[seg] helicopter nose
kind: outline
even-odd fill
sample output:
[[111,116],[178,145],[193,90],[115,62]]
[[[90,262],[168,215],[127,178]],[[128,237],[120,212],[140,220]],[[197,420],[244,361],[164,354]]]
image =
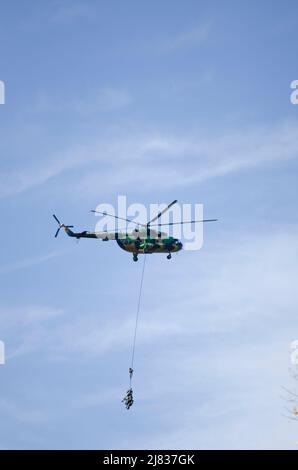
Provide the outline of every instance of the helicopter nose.
[[182,249],[183,245],[181,241],[176,241],[177,252],[178,251],[180,251]]

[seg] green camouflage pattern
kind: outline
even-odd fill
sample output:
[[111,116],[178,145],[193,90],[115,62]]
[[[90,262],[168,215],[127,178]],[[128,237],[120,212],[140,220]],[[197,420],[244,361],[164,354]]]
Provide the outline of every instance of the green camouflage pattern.
[[91,238],[102,239],[103,241],[116,240],[117,244],[124,250],[136,255],[141,254],[166,253],[171,253],[180,251],[183,246],[182,242],[176,238],[169,236],[163,232],[157,232],[154,230],[140,230],[142,231],[135,230],[132,234],[117,232],[92,232],[88,231],[78,232],[73,232],[68,226],[62,225],[61,226],[70,237],[75,237],[76,239],[85,238]]

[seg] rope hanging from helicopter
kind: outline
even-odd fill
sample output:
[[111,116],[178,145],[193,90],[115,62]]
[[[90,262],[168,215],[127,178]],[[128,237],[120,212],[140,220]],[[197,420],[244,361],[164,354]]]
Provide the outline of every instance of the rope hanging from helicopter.
[[138,327],[140,310],[143,285],[146,261],[146,253],[144,253],[143,263],[141,275],[141,279],[138,297],[137,309],[136,314],[134,332],[133,337],[132,350],[131,361],[129,369],[129,388],[127,391],[125,396],[122,401],[125,405],[128,410],[131,407],[134,401],[133,399],[132,380],[134,369],[134,360],[135,356],[136,342]]
[[[138,227],[133,231],[138,235],[134,241],[131,241],[131,237],[127,233],[122,233],[118,231],[112,231],[119,246],[126,251],[131,251],[130,245],[134,244],[133,260],[138,262],[138,254],[143,253],[144,255],[138,299],[136,316],[133,340],[131,362],[129,369],[129,388],[125,396],[122,401],[128,409],[133,405],[133,397],[132,382],[135,352],[137,334],[141,301],[146,260],[146,253],[168,253],[167,258],[171,260],[172,252],[176,252],[181,250],[183,246],[182,242],[178,238],[174,238],[166,233],[160,231],[161,226],[169,226],[179,225],[200,223],[217,221],[217,219],[209,219],[193,220],[176,222],[160,223],[160,219],[164,213],[168,211],[173,205],[177,203],[177,200],[174,200],[163,209],[158,212],[158,214],[146,223],[142,223],[112,214],[109,214],[105,211],[91,210],[91,212],[105,216],[112,217],[118,220],[122,220],[134,224]],[[104,242],[110,239],[108,235],[111,231],[106,230],[102,232],[94,232],[88,231],[76,232],[72,230],[73,225],[66,225],[60,222],[54,213],[53,216],[58,224],[58,228],[55,234],[56,239],[62,227],[67,235],[76,239],[85,238],[102,239]],[[160,241],[158,244],[151,240],[151,228]],[[145,233],[145,237],[142,243],[139,234],[141,226]],[[124,236],[124,242],[120,243],[122,239],[120,235]],[[158,232],[153,228],[158,226]],[[161,240],[162,235],[165,235],[165,238]],[[125,242],[128,241],[128,249]],[[156,246],[159,250],[153,250]],[[151,224],[158,221],[158,223]]]

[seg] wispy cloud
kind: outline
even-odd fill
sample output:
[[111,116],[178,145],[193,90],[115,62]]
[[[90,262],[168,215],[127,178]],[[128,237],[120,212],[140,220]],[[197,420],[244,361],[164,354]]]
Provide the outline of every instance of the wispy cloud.
[[50,96],[46,93],[41,91],[37,94],[34,111],[38,113],[54,113],[58,114],[63,113],[69,113],[80,116],[85,117],[99,113],[104,113],[119,110],[131,104],[133,100],[130,92],[123,88],[118,88],[110,86],[105,86],[91,92],[89,90],[84,93],[84,97],[83,98],[79,92],[76,97],[71,96],[67,97],[64,93],[63,97],[55,96],[57,97]]
[[44,306],[23,306],[18,308],[2,308],[0,316],[0,325],[1,333],[10,344],[6,349],[6,356],[8,361],[14,358],[18,357],[39,351],[40,352],[47,348],[49,337],[49,330],[55,327],[57,319],[63,314],[63,309]]
[[0,266],[0,274],[5,274],[13,272],[32,267],[36,266],[54,258],[62,254],[59,252],[54,252],[46,255],[44,255],[37,257],[30,258],[18,261],[17,262],[4,265]]
[[[111,180],[113,184],[113,193],[115,186],[122,191],[136,181],[134,176],[137,172],[139,186],[145,191],[152,189],[152,180],[164,188],[176,188],[239,172],[294,159],[298,157],[298,145],[297,122],[280,123],[275,126],[241,131],[233,131],[224,134],[195,136],[191,135],[176,136],[135,132],[131,130],[123,133],[115,133],[107,138],[102,138],[86,145],[75,146],[64,155],[53,156],[48,163],[39,168],[25,168],[2,175],[0,190],[0,197],[17,194],[46,182],[63,173],[79,167],[81,172],[73,175],[73,181],[85,194],[98,193],[99,180],[104,191],[111,191]],[[100,168],[98,163],[105,163]]]
[[[7,169],[3,169],[0,176],[0,198],[3,198],[20,194],[30,189],[44,184],[63,173],[89,163],[94,160],[98,159],[99,152],[103,147],[98,145],[98,143],[94,143],[93,147],[89,145],[85,146],[80,144],[71,147],[65,152],[59,151],[49,156],[46,160],[42,159],[38,160],[28,158],[21,153],[20,161],[13,161],[14,170]],[[25,159],[25,165],[23,161]]]
[[44,409],[34,408],[25,409],[18,406],[12,401],[9,401],[4,399],[0,399],[0,410],[2,417],[7,415],[15,420],[20,423],[34,424],[38,424],[42,423],[43,424],[50,419],[50,415]]
[[70,3],[66,2],[61,2],[57,1],[53,2],[52,9],[49,19],[52,23],[63,24],[61,25],[69,24],[73,24],[79,21],[86,20],[93,20],[96,14],[96,10],[95,6],[91,3],[87,1],[83,2],[79,0],[75,0]]
[[178,50],[192,47],[200,45],[205,42],[209,35],[211,31],[212,27],[212,23],[209,21],[193,29],[189,30],[168,38],[160,42],[159,47],[159,52],[173,52]]
[[[152,180],[164,189],[176,189],[184,186],[188,186],[214,178],[223,177],[230,174],[262,167],[297,158],[298,154],[298,139],[296,123],[278,125],[274,128],[252,129],[245,132],[232,132],[228,135],[195,136],[143,135],[138,135],[115,138],[113,142],[106,143],[102,146],[105,157],[105,168],[98,170],[96,164],[91,171],[81,174],[78,184],[85,193],[93,195],[97,191],[99,180],[103,189],[108,192],[111,188],[110,181],[114,182],[113,186],[123,191],[136,181],[134,174],[138,173],[138,182],[143,191],[152,190]],[[105,186],[105,181],[109,181],[109,185]]]
[[64,314],[62,309],[44,306],[27,306],[29,305],[16,308],[1,308],[0,325],[2,332],[7,331],[15,328],[20,329],[29,327],[30,330],[32,325],[38,326],[42,323],[50,321]]
[[[169,338],[185,336],[189,338],[199,335],[219,334],[240,331],[250,327],[259,321],[279,322],[280,310],[288,311],[288,327],[293,314],[293,301],[297,296],[296,287],[297,267],[294,261],[297,248],[296,236],[289,233],[279,234],[266,234],[258,239],[252,236],[241,236],[241,244],[235,240],[225,240],[225,249],[218,248],[200,270],[200,281],[195,272],[189,272],[189,261],[186,256],[180,258],[176,270],[188,271],[188,282],[179,284],[179,291],[171,290],[177,271],[167,273],[164,286],[165,293],[171,291],[171,305],[169,309],[167,296],[160,296],[159,305],[150,307],[150,315],[146,315],[146,306],[139,339],[146,345],[158,341],[160,337]],[[134,320],[132,316],[114,315],[107,318],[95,310],[89,312],[88,317],[72,315],[71,320],[58,309],[33,307],[1,313],[1,330],[19,325],[26,329],[30,325],[30,336],[34,331],[34,325],[38,326],[36,333],[46,337],[51,329],[50,341],[40,341],[36,345],[60,354],[77,354],[83,356],[103,356],[113,349],[122,347],[130,336]],[[158,279],[152,279],[148,294],[158,289]],[[49,323],[58,317],[60,321],[58,325]],[[217,276],[211,276],[215,271]]]

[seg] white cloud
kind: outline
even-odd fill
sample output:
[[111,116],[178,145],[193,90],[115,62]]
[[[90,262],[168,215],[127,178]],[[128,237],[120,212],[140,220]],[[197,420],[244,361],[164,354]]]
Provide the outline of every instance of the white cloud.
[[29,328],[31,331],[31,325],[35,326],[52,319],[56,318],[61,315],[62,315],[63,311],[61,309],[44,306],[25,306],[18,308],[1,308],[0,322],[0,326],[3,333],[16,328],[16,329]]
[[76,0],[69,3],[57,1],[52,4],[51,12],[49,16],[49,20],[51,23],[55,23],[63,25],[73,25],[74,23],[81,22],[85,20],[94,20],[97,13],[94,7],[91,3],[86,1],[83,2]]
[[0,266],[0,274],[5,274],[9,273],[36,266],[54,258],[61,255],[61,252],[52,252],[54,253],[49,253],[49,254],[31,258],[26,259],[5,265]]
[[32,407],[26,409],[22,408],[17,405],[11,400],[7,400],[0,398],[0,410],[2,418],[7,415],[8,416],[19,422],[29,424],[43,424],[50,419],[50,415],[42,409],[36,408],[30,408]]
[[120,109],[127,106],[132,102],[132,98],[130,94],[127,90],[114,88],[110,87],[107,87],[100,90],[99,91],[97,96],[95,100],[94,107],[95,111],[97,109],[101,111],[111,111]]
[[43,162],[37,161],[32,162],[30,159],[24,163],[18,163],[14,162],[14,166],[18,169],[11,171],[7,170],[3,170],[0,177],[0,198],[4,198],[13,195],[17,195],[32,188],[34,188],[47,182],[51,179],[58,176],[64,172],[82,164],[85,160],[85,151],[79,145],[73,153],[72,151],[66,152],[62,155],[58,153],[55,156],[48,158],[47,163]]
[[135,183],[135,175],[138,174],[138,187],[145,191],[152,190],[152,181],[164,189],[195,184],[212,178],[223,177],[229,174],[287,161],[298,157],[298,142],[297,123],[294,121],[289,123],[282,123],[271,128],[264,128],[233,132],[227,135],[197,136],[175,136],[152,134],[147,135],[132,131],[100,139],[86,145],[73,146],[64,156],[61,152],[49,159],[49,163],[42,166],[29,167],[1,175],[0,197],[16,194],[45,183],[57,176],[71,170],[80,169],[73,177],[72,186],[75,182],[79,193],[98,194],[98,184],[105,191],[124,190]]
[[97,113],[103,113],[115,111],[126,107],[132,103],[132,97],[129,91],[123,88],[118,88],[110,86],[106,86],[93,91],[82,89],[77,90],[76,96],[65,96],[67,95],[53,97],[44,92],[40,91],[37,95],[36,100],[35,107],[32,111],[39,113],[54,113],[58,114],[65,113],[70,113],[73,115],[83,117],[88,117]]
[[208,38],[210,34],[211,30],[212,23],[210,21],[200,25],[196,28],[190,30],[176,35],[160,41],[156,46],[160,52],[172,52],[191,47],[197,46],[203,44]]
[[82,191],[93,195],[98,194],[98,185],[100,184],[103,192],[117,189],[123,191],[135,183],[135,177],[137,173],[138,187],[145,191],[152,190],[152,180],[158,186],[164,189],[174,189],[185,186],[190,186],[214,178],[222,177],[234,173],[275,164],[297,158],[298,152],[298,144],[297,123],[279,124],[274,128],[253,129],[242,132],[232,132],[228,135],[196,136],[174,136],[150,135],[117,137],[108,143],[103,143],[98,146],[98,155],[105,155],[105,167],[99,169],[95,164],[93,170],[82,174],[78,183]]

